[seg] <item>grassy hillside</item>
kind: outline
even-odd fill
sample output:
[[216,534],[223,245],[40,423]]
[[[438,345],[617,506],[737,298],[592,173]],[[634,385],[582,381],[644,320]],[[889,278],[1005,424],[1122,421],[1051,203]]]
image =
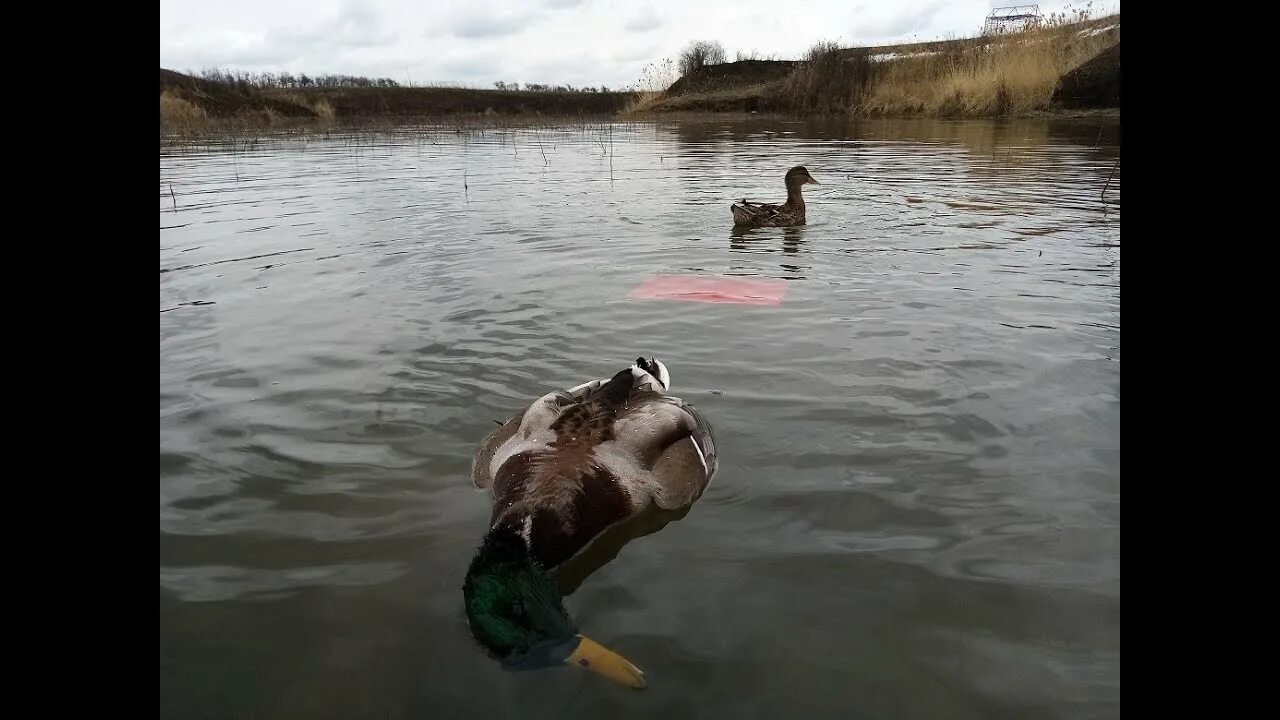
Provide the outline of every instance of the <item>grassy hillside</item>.
[[874,47],[842,48],[830,43],[817,43],[802,61],[747,61],[706,66],[681,78],[664,92],[651,94],[631,109],[644,112],[737,111],[871,115],[992,116],[1032,113],[1072,107],[1119,107],[1119,65],[1120,15],[1075,22],[1057,22],[1017,34]]

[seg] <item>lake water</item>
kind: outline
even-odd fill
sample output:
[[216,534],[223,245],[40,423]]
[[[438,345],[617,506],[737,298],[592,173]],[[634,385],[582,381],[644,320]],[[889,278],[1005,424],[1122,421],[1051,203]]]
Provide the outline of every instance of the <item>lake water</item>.
[[[1119,714],[1120,127],[1080,121],[873,121],[854,124],[757,120],[572,127],[460,133],[425,129],[161,149],[160,153],[160,707],[165,718],[1061,718],[1116,718]],[[638,693],[574,669],[505,673],[468,636],[460,583],[490,517],[489,497],[469,484],[471,453],[499,421],[546,391],[613,374],[644,353],[669,365],[674,393],[697,405],[716,427],[720,475],[686,517],[627,545],[565,601],[582,630],[646,670],[651,686]],[[627,292],[655,273],[785,279],[788,293],[778,307],[627,299]],[[808,227],[733,233],[728,205],[742,197],[780,203],[784,171],[803,163],[821,184],[806,187]]]

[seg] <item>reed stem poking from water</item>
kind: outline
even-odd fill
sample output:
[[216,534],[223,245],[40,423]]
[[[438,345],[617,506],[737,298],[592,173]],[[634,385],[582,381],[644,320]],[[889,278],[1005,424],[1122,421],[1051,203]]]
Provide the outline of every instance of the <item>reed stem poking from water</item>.
[[177,206],[176,200],[176,196],[173,189],[172,182],[168,183],[172,202],[173,204],[173,209],[176,210]]
[[464,168],[464,196],[469,203],[469,187],[467,181],[467,172]]
[[1114,175],[1115,170],[1117,169],[1120,161],[1118,156],[1106,183],[1102,191],[1100,198],[1101,200],[1105,201],[1105,194]]
[[544,148],[540,138],[540,134],[534,133],[537,140],[540,151],[544,160],[544,166],[549,164],[546,157]]

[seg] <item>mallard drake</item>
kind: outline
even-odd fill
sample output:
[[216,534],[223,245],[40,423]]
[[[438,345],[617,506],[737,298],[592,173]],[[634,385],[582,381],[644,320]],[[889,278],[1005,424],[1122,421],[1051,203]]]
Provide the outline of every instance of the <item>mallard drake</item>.
[[787,190],[787,201],[781,205],[752,203],[743,198],[740,204],[730,205],[735,225],[740,226],[767,227],[785,227],[806,224],[806,210],[801,187],[809,183],[818,184],[804,166],[795,166],[786,173],[784,179]]
[[567,664],[589,669],[632,688],[646,687],[644,673],[624,658],[579,633],[563,605],[553,571],[584,551],[604,531],[651,511],[686,511],[701,495],[717,471],[717,452],[710,425],[694,407],[667,393],[671,382],[667,368],[659,360],[639,358],[634,365],[610,377],[546,394],[504,423],[484,440],[473,459],[472,480],[477,487],[492,489],[493,505],[489,529],[470,564],[463,587],[466,616],[473,638],[508,669],[527,670]]

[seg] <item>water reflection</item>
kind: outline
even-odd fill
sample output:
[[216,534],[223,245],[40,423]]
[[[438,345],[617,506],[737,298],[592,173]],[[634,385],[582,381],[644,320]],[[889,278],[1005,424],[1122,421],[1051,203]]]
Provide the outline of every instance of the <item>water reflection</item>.
[[781,250],[782,255],[790,257],[789,261],[777,263],[783,274],[770,273],[773,277],[796,280],[805,279],[805,271],[809,265],[798,264],[795,256],[799,256],[806,243],[804,227],[768,228],[757,228],[734,226],[729,232],[729,248],[731,252],[742,253],[772,253]]
[[744,251],[750,248],[764,249],[758,241],[778,241],[777,245],[784,254],[793,255],[799,253],[804,242],[804,227],[768,228],[754,228],[747,226],[734,226],[730,231],[730,249],[740,251]]
[[645,511],[611,527],[599,535],[583,550],[556,568],[553,574],[557,579],[563,597],[573,594],[585,579],[616,558],[622,548],[634,540],[657,532],[671,523],[682,519],[691,511],[692,505],[673,511],[664,510],[653,504]]

